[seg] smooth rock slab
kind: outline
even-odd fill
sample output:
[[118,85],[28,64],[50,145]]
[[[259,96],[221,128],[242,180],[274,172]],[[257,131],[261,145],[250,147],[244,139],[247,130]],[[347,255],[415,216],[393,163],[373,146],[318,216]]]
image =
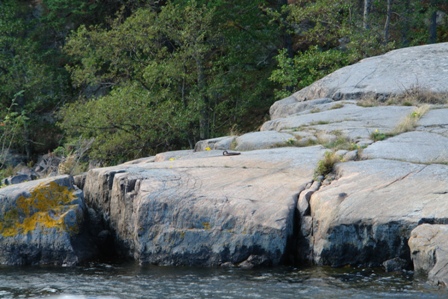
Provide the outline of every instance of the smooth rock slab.
[[86,199],[89,205],[102,212],[104,218],[108,219],[118,241],[129,254],[141,263],[165,265],[193,265],[208,266],[226,264],[241,264],[245,267],[256,264],[269,265],[277,265],[286,258],[288,244],[293,232],[295,212],[298,193],[311,181],[316,163],[323,155],[324,149],[318,146],[305,148],[283,148],[245,152],[238,156],[225,157],[220,153],[206,158],[126,165],[90,170],[87,176],[84,190]]
[[202,140],[196,143],[194,151],[197,152],[201,151],[218,150],[226,150],[231,149],[233,143],[236,137],[237,136],[223,136],[225,137],[214,138],[212,139]]
[[409,240],[409,246],[411,250],[412,258],[414,266],[414,270],[419,274],[427,275],[429,281],[434,284],[438,285],[439,284],[448,286],[448,225],[440,225],[422,224],[414,229]]
[[292,96],[287,98],[277,101],[272,105],[270,109],[270,113],[271,119],[275,119],[290,116],[292,111],[295,113],[299,113],[305,111],[310,111],[314,109],[319,109],[322,105],[331,103],[335,102],[329,98],[315,99],[307,101],[298,102],[295,97]]
[[448,138],[448,109],[432,109],[425,114],[419,121],[417,130],[421,131],[425,131],[438,134]]
[[274,130],[279,132],[285,130],[312,131],[322,131],[327,132],[338,131],[342,133],[350,139],[357,139],[370,138],[370,135],[373,131],[378,130],[385,133],[392,132],[397,125],[401,122],[403,118],[411,113],[416,107],[392,106],[366,107],[358,106],[354,104],[345,104],[342,108],[307,114],[296,115],[285,118],[274,119],[263,124],[261,131],[267,131]]
[[446,179],[448,175],[448,165],[421,165],[395,161],[377,159],[364,161],[340,163],[336,167],[338,178],[329,185],[322,188],[313,194],[310,201],[311,215],[313,219],[313,237],[311,241],[314,246],[314,261],[321,265],[341,266],[349,264],[356,265],[380,266],[383,262],[395,258],[400,258],[410,261],[410,254],[407,242],[413,229],[419,224],[427,222],[436,223],[448,218],[448,185]]
[[294,141],[297,139],[292,135],[287,133],[281,133],[273,131],[266,131],[262,132],[254,132],[245,134],[236,138],[236,143],[235,150],[240,151],[248,151],[260,149],[267,149],[275,147],[283,146],[287,146],[288,139]]
[[366,148],[362,153],[362,158],[369,159],[378,159],[376,158],[395,160],[406,161],[416,163],[448,163],[448,138],[441,135],[427,132],[417,131],[400,134],[382,141],[376,142]]
[[448,93],[448,87],[446,83],[448,79],[448,42],[428,45],[404,48],[392,51],[382,55],[365,59],[355,64],[340,69],[297,92],[281,103],[273,106],[270,111],[272,119],[286,116],[283,105],[288,105],[290,115],[297,113],[294,98],[298,102],[323,98],[330,98],[334,100],[351,99],[358,99],[367,95],[384,98],[392,94],[402,94],[416,88],[439,93]]
[[0,264],[9,265],[33,265],[40,264],[75,265],[94,254],[93,251],[82,251],[85,240],[80,237],[84,219],[84,205],[81,191],[74,188],[72,178],[68,176],[62,176],[49,179],[38,180],[11,186],[0,189]]

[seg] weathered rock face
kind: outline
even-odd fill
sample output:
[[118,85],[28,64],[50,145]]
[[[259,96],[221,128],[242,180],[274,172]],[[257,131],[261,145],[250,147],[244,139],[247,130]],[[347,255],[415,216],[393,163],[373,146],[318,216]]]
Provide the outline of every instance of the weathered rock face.
[[[413,230],[409,242],[409,246],[411,251],[414,269],[418,274],[427,275],[429,281],[434,284],[448,285],[448,270],[447,266],[448,262],[448,225],[426,224],[422,224]],[[443,220],[444,224],[446,224],[446,219]]]
[[317,110],[319,106],[315,106],[316,112],[307,111],[300,114],[284,118],[275,119],[267,122],[262,126],[261,130],[265,131],[269,131],[273,130],[281,132],[287,132],[291,133],[307,131],[317,135],[318,132],[324,132],[329,133],[338,131],[353,140],[360,140],[370,138],[370,134],[376,130],[387,133],[393,131],[403,118],[412,113],[415,107],[384,106],[374,107],[362,107],[353,102],[341,101],[336,108],[325,110],[325,105],[322,111]]
[[72,180],[69,176],[61,176],[55,178],[28,182],[0,189],[0,264],[9,265],[47,264],[66,265],[73,265],[87,258],[94,250],[90,247],[86,252],[83,248],[85,241],[80,237],[84,220],[84,204],[81,190],[74,188]]
[[341,163],[337,167],[338,178],[329,185],[322,188],[313,194],[310,202],[313,221],[313,236],[312,236],[314,260],[317,264],[328,264],[334,266],[341,266],[347,264],[366,264],[372,266],[380,266],[384,261],[398,257],[410,261],[410,256],[407,241],[411,232],[418,224],[428,222],[436,223],[447,218],[447,186],[448,166],[442,165],[421,165],[404,162],[383,160],[377,160]]
[[91,170],[87,175],[84,192],[88,204],[103,212],[104,218],[108,219],[119,243],[130,251],[134,258],[143,263],[166,265],[206,265],[239,264],[245,261],[244,265],[276,265],[286,258],[288,243],[293,234],[296,204],[298,192],[309,182],[315,165],[322,155],[323,148],[319,146],[306,148],[285,148],[246,152],[238,156],[224,157],[221,152],[214,151],[202,152],[209,156],[205,158],[171,160],[155,163],[144,163]]
[[[364,150],[362,154],[364,158],[373,159],[403,160],[416,163],[445,163],[448,159],[448,138],[439,134],[415,131],[401,134],[385,140],[373,144]],[[448,116],[448,110],[445,115]]]
[[448,70],[448,42],[438,44],[406,48],[392,51],[383,55],[365,59],[355,64],[340,69],[305,88],[295,93],[290,97],[274,104],[271,108],[270,113],[272,119],[282,118],[297,113],[302,109],[298,102],[325,98],[329,98],[337,101],[345,99],[358,99],[367,94],[380,98],[384,98],[392,94],[401,94],[416,88],[439,93],[447,93]]

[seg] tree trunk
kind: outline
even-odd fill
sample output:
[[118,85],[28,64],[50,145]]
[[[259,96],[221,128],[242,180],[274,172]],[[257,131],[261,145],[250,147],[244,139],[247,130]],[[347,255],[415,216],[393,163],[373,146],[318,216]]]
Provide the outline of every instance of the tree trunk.
[[386,45],[389,41],[389,37],[390,25],[391,18],[392,4],[392,0],[387,0],[387,9],[386,20],[384,30],[384,42]]
[[[286,49],[288,58],[294,58],[293,43],[291,34],[289,34],[287,28],[283,27],[282,25],[281,33],[282,38],[283,48]],[[279,0],[278,3],[278,10],[281,11],[282,7],[288,5],[292,5],[294,1],[283,0]],[[294,86],[285,86],[286,90],[292,93],[294,90]],[[285,12],[282,16],[282,18],[286,20],[288,16],[288,12]]]
[[405,47],[409,46],[410,43],[408,35],[409,34],[410,26],[411,11],[410,10],[410,0],[406,0],[404,4],[404,10],[403,14],[404,18],[403,22],[402,31],[401,36],[402,34],[402,46]]
[[200,113],[200,140],[210,139],[210,127],[209,104],[209,99],[206,93],[206,87],[205,76],[204,63],[200,58],[196,58],[197,76],[197,80],[201,101],[200,106],[201,104]]
[[370,29],[369,20],[370,12],[372,4],[372,0],[364,0],[364,4],[363,19],[363,28],[367,30],[368,29]]
[[438,42],[437,41],[437,13],[436,0],[432,0],[431,3],[431,12],[429,26],[429,39],[428,43],[430,44]]

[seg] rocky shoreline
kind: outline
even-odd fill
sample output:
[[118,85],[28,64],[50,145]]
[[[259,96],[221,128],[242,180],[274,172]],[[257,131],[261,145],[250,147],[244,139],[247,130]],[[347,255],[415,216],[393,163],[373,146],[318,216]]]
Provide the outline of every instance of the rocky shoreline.
[[[271,120],[265,123],[259,132],[200,141],[193,150],[169,152],[111,167],[93,169],[80,177],[60,176],[0,188],[0,264],[14,265],[33,264],[74,265],[102,255],[119,254],[146,264],[242,267],[273,266],[285,263],[327,265],[338,267],[347,265],[382,266],[388,271],[410,269],[428,276],[429,282],[447,285],[448,275],[444,266],[447,258],[448,184],[448,103],[448,43],[394,50],[384,55],[367,59],[337,71],[286,99],[276,102],[271,109]],[[239,151],[241,155],[223,156],[223,150]]]

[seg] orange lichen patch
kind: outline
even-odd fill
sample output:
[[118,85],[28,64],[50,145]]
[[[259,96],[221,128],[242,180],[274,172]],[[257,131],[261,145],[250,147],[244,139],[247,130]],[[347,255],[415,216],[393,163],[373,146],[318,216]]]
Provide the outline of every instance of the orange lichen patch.
[[9,237],[21,234],[25,234],[38,228],[54,228],[73,233],[77,232],[77,227],[70,228],[66,227],[64,219],[70,209],[76,207],[76,205],[69,205],[76,197],[71,190],[64,186],[61,186],[54,182],[47,184],[42,184],[37,186],[31,193],[29,197],[20,196],[16,201],[16,208],[13,208],[6,212],[0,220],[0,234],[5,237]]

